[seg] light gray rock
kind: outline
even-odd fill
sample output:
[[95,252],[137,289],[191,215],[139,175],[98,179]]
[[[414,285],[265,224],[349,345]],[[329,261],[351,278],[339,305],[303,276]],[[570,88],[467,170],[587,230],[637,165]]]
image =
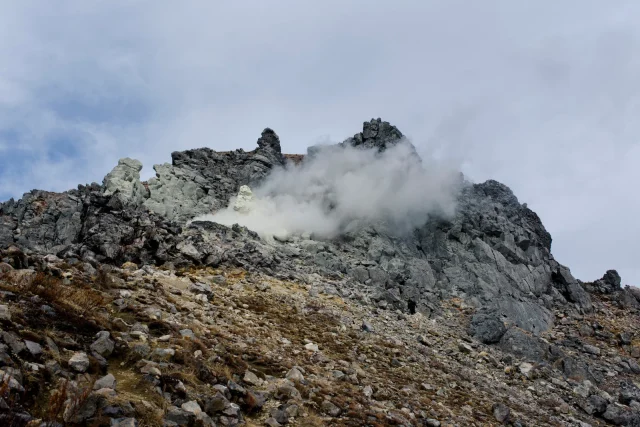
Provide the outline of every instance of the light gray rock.
[[294,382],[302,382],[304,381],[304,377],[302,373],[295,367],[294,367],[287,373],[286,378]]
[[247,370],[243,378],[244,382],[245,382],[251,385],[256,386],[260,385],[262,382],[256,374],[252,372]]
[[600,355],[601,351],[598,347],[591,345],[584,345],[583,347],[585,352],[594,355]]
[[179,331],[181,336],[184,338],[194,339],[195,337],[195,336],[194,332],[190,329],[183,329]]
[[116,390],[116,382],[117,384],[115,377],[111,374],[109,374],[97,380],[94,384],[93,390],[97,390],[104,389],[104,388]]
[[0,305],[0,320],[11,321],[11,314],[7,305]]
[[115,420],[115,424],[114,422],[111,427],[138,427],[138,423],[137,419],[133,418],[123,418],[121,419]]
[[195,401],[190,401],[182,404],[181,407],[184,411],[191,413],[196,414],[196,415],[202,412],[202,410],[198,403]]
[[496,420],[501,423],[505,424],[509,422],[510,418],[510,408],[505,405],[501,403],[497,403],[493,405],[493,413]]
[[16,334],[12,332],[3,331],[1,335],[4,342],[10,347],[12,352],[17,355],[18,355],[27,349],[26,345],[22,339]]
[[32,341],[26,340],[25,339],[25,344],[30,354],[35,357],[40,357],[38,356],[42,355],[43,351],[42,347],[37,343]]
[[171,359],[175,354],[175,350],[171,348],[156,348],[152,353],[152,358],[155,360],[160,360],[162,361]]
[[140,181],[140,172],[142,169],[142,163],[137,160],[128,158],[124,158],[119,160],[118,164],[110,173],[106,175],[103,181],[105,196],[114,196],[118,198],[123,205],[132,205],[136,206],[140,205],[147,196],[147,191]]
[[68,362],[70,368],[77,372],[82,373],[86,372],[90,365],[89,359],[86,353],[82,352],[77,352],[72,355]]

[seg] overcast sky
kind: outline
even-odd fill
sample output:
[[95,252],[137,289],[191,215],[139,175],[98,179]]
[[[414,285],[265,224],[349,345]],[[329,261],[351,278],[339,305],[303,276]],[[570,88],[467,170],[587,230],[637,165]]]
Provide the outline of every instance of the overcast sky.
[[380,117],[394,124],[424,152],[430,151],[458,165],[475,182],[493,178],[508,184],[519,198],[537,212],[554,238],[552,252],[582,280],[594,280],[610,268],[618,269],[625,283],[640,285],[640,167],[640,3],[635,0],[491,1],[258,0],[244,1],[58,1],[0,0],[0,201],[35,188],[58,191],[76,187],[78,183],[100,182],[121,156],[131,156],[144,162],[143,177],[153,176],[152,164],[170,161],[170,152],[205,146],[221,150],[237,148],[253,149],[263,127],[270,126],[280,135],[284,152],[301,152],[317,141],[339,141],[359,131],[364,120]]

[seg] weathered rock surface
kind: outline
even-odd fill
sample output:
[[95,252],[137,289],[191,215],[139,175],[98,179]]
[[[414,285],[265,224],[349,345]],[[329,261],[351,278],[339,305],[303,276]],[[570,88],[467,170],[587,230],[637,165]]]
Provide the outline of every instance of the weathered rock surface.
[[172,153],[172,164],[155,165],[156,177],[149,180],[150,197],[143,203],[147,208],[162,217],[180,222],[185,222],[197,216],[210,213],[227,206],[229,199],[237,193],[241,185],[253,186],[265,178],[272,168],[284,165],[284,158],[281,153],[279,138],[272,130],[266,128],[258,142],[258,148],[252,152],[245,152],[241,149],[231,152],[219,153],[207,148]]
[[[31,334],[26,341],[11,328],[2,332],[1,366],[16,366],[15,357],[28,358],[28,369],[74,378],[100,368],[99,387],[81,412],[82,423],[96,414],[117,379],[107,376],[108,360],[123,353],[150,385],[171,394],[171,405],[163,419],[179,424],[219,422],[229,426],[241,419],[240,412],[260,409],[267,399],[253,388],[266,384],[282,404],[268,415],[275,424],[297,418],[292,403],[303,398],[296,387],[318,379],[315,369],[309,374],[298,365],[303,357],[326,368],[326,381],[363,387],[362,397],[386,401],[389,391],[363,382],[362,368],[349,365],[354,359],[368,366],[382,354],[385,364],[375,369],[403,371],[428,355],[433,367],[455,356],[458,371],[483,364],[483,375],[498,375],[515,388],[528,381],[539,398],[566,422],[570,406],[591,417],[624,424],[637,418],[638,389],[626,380],[640,373],[638,329],[603,326],[613,312],[635,317],[640,309],[640,296],[634,288],[622,288],[620,276],[612,269],[595,283],[581,283],[551,255],[551,238],[537,215],[518,200],[507,186],[492,180],[477,185],[462,180],[454,216],[433,215],[411,233],[399,233],[384,223],[369,223],[329,241],[309,235],[286,236],[267,241],[248,228],[190,219],[226,207],[239,190],[243,202],[251,198],[246,186],[257,186],[273,169],[286,165],[278,137],[271,129],[265,129],[254,151],[216,152],[206,148],[172,153],[172,164],[156,165],[156,177],[145,184],[140,182],[140,162],[123,158],[101,185],[92,184],[60,194],[35,190],[0,205],[0,275],[39,271],[70,282],[62,267],[80,270],[86,279],[113,270],[123,274],[112,286],[122,287],[110,297],[119,316],[112,330],[92,329],[78,342],[64,344],[68,368],[41,359],[48,357]],[[220,373],[206,368],[208,347],[197,347],[212,319],[255,305],[258,314],[272,309],[261,305],[263,295],[272,295],[275,280],[293,281],[305,287],[306,306],[289,299],[295,310],[285,316],[314,313],[316,301],[328,296],[355,304],[369,314],[351,322],[339,321],[332,335],[350,331],[377,348],[375,352],[327,362],[329,354],[354,337],[328,340],[322,335],[293,343],[283,335],[276,345],[290,348],[297,362],[278,366],[285,382],[274,384],[270,376],[243,369],[243,374],[223,384]],[[376,340],[398,321],[397,334],[409,319],[430,319],[452,323],[456,333],[422,327],[422,333],[405,337],[414,354],[405,358],[389,351]],[[380,119],[364,123],[362,132],[331,149],[350,146],[382,152],[404,140],[399,130]],[[187,394],[186,382],[166,376],[179,364],[188,362],[200,380],[218,385],[217,394],[206,399]],[[483,401],[488,411],[481,422],[514,422],[537,408],[514,407],[505,400],[497,406]],[[433,426],[442,414],[421,413],[415,407],[382,416],[386,424],[407,425],[416,417]],[[219,269],[208,277],[197,277],[178,288],[161,284],[168,273],[189,269]],[[420,382],[429,399],[449,398],[466,379],[462,371],[453,388],[443,377],[435,390],[425,379]],[[316,412],[330,418],[349,417],[349,409],[328,397],[316,402]],[[24,308],[9,306],[15,296],[2,294],[1,322],[9,325]],[[244,337],[242,362],[234,361],[236,368],[259,358],[246,349],[253,347],[253,338]],[[55,319],[65,311],[39,301],[37,311]],[[133,412],[117,407],[113,422],[134,423]],[[241,331],[246,321],[237,317],[215,325]],[[235,276],[221,274],[236,269],[257,279],[234,284]],[[260,298],[231,301],[229,295],[244,295],[248,288],[260,293]],[[217,338],[210,347],[222,352],[229,343]],[[210,308],[222,297],[230,305],[221,310]],[[171,288],[172,300],[154,291]],[[209,355],[216,366],[232,362]],[[138,323],[127,323],[131,312],[139,313]],[[57,345],[47,337],[40,340],[50,349]],[[546,419],[543,424],[572,425]],[[320,148],[309,148],[308,157],[317,154]],[[452,312],[463,316],[453,323]],[[12,372],[14,386],[20,377]],[[156,330],[139,322],[150,322]]]
[[113,196],[119,199],[123,205],[140,205],[147,196],[148,198],[148,192],[140,181],[140,172],[142,169],[142,163],[137,160],[125,158],[120,160],[118,164],[103,180],[104,192],[104,196]]

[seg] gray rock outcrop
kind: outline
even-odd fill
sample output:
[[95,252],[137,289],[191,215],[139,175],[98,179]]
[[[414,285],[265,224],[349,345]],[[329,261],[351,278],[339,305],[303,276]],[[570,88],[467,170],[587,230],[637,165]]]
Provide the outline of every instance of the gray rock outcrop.
[[156,176],[148,181],[150,196],[144,203],[145,207],[156,214],[168,219],[183,223],[197,216],[210,213],[225,207],[231,197],[236,195],[241,185],[255,185],[267,176],[272,168],[284,165],[285,160],[282,155],[278,135],[267,127],[258,141],[258,148],[251,152],[245,152],[241,149],[230,152],[216,152],[207,148],[172,153],[172,164],[155,165]]
[[117,197],[123,205],[130,205],[139,206],[148,196],[148,192],[140,181],[140,172],[143,168],[142,163],[137,160],[128,158],[124,158],[119,160],[118,164],[110,173],[106,175],[103,181],[104,191],[104,195]]
[[[383,223],[366,224],[329,242],[301,236],[283,241],[265,242],[249,230],[210,223],[185,224],[194,217],[226,207],[242,185],[257,185],[274,169],[285,165],[278,137],[273,130],[265,128],[254,151],[216,152],[207,148],[172,153],[172,164],[155,165],[156,177],[148,181],[148,190],[139,180],[140,163],[124,158],[105,179],[103,185],[94,184],[59,194],[33,190],[20,200],[0,204],[0,248],[16,247],[28,251],[113,263],[162,264],[169,261],[174,265],[202,264],[215,266],[226,263],[288,276],[317,275],[344,281],[341,291],[380,306],[431,315],[445,299],[459,298],[472,307],[487,309],[504,322],[535,334],[550,328],[553,322],[550,305],[567,304],[580,312],[589,312],[592,302],[583,287],[551,254],[551,237],[536,214],[520,202],[507,186],[492,180],[479,184],[461,181],[456,214],[451,217],[433,215],[411,233],[400,234]],[[399,129],[378,119],[363,123],[363,131],[334,148],[349,146],[383,152],[390,146],[406,141]],[[616,284],[615,276],[608,275],[603,281]]]

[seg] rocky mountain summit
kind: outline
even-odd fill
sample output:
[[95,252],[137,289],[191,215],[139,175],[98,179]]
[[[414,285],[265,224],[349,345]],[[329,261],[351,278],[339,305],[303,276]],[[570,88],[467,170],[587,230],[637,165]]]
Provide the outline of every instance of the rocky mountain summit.
[[[245,212],[253,193],[276,170],[300,167],[327,147],[310,147],[306,156],[283,155],[277,133],[265,128],[254,151],[216,152],[207,148],[172,153],[172,164],[155,165],[156,178],[140,182],[141,162],[124,158],[102,181],[60,194],[36,190],[0,205],[0,339],[0,368],[6,381],[0,391],[0,417],[6,425],[210,426],[215,425],[520,425],[640,425],[640,334],[640,295],[636,288],[622,287],[620,275],[612,269],[594,283],[579,282],[551,253],[552,240],[536,213],[520,202],[508,187],[493,180],[476,185],[461,178],[455,189],[455,214],[432,212],[411,232],[400,232],[383,221],[364,222],[332,239],[303,233],[267,237],[239,224],[230,227],[198,217],[224,209],[235,200],[236,212]],[[409,144],[397,128],[379,119],[365,122],[362,131],[332,149],[372,150],[382,156],[398,144]]]

